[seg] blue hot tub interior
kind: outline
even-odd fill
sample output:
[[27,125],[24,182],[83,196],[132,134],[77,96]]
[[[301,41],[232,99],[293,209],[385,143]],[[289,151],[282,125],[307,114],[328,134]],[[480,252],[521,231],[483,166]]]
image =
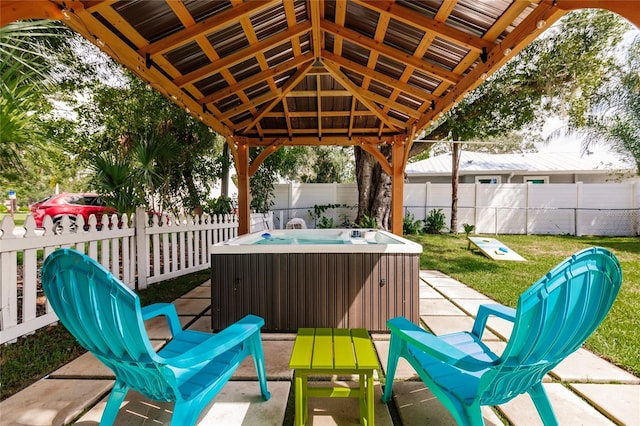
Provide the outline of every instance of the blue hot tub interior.
[[264,237],[260,240],[254,243],[260,245],[278,245],[307,244],[311,244],[315,245],[322,244],[342,244],[346,243],[342,240],[317,239],[311,238],[290,238],[276,237],[270,236],[272,237]]
[[354,230],[349,233],[345,233],[321,236],[315,235],[306,235],[298,233],[295,235],[273,235],[268,232],[261,234],[260,238],[252,243],[258,245],[331,245],[360,244],[400,244],[402,243],[384,235],[378,235],[374,232],[366,232],[358,230]]

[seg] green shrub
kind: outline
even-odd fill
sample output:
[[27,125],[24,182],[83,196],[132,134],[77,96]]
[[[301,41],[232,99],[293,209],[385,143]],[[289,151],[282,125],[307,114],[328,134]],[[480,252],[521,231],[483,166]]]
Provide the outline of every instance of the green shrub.
[[414,214],[408,211],[407,211],[403,220],[403,234],[408,235],[418,235],[422,231],[422,227],[423,223],[422,220],[416,220]]
[[321,215],[325,212],[330,209],[334,209],[338,208],[349,207],[345,204],[326,204],[324,205],[313,205],[313,211],[309,210],[308,209],[308,213],[314,222],[316,228],[335,228],[336,226],[335,222],[332,218],[328,218]]
[[432,209],[429,214],[424,221],[424,232],[431,234],[438,234],[444,229],[446,229],[445,216],[442,209]]
[[323,229],[325,229],[336,228],[336,224],[333,218],[329,218],[322,216],[316,223],[316,228]]
[[465,223],[464,222],[463,227],[465,234],[465,236],[468,238],[471,232],[473,232],[475,229],[475,225]]
[[377,229],[378,225],[377,223],[377,219],[374,217],[370,217],[366,214],[363,214],[363,215],[360,220],[357,224],[359,228],[370,228]]
[[469,234],[475,230],[475,225],[467,224],[469,223],[465,223],[464,222],[463,227],[465,234],[466,239],[467,237],[468,244],[467,248],[470,249],[471,249],[471,240],[469,240]]
[[225,195],[221,195],[220,197],[213,199],[207,201],[203,209],[207,213],[211,215],[221,215],[230,214],[233,212],[234,204],[233,199]]

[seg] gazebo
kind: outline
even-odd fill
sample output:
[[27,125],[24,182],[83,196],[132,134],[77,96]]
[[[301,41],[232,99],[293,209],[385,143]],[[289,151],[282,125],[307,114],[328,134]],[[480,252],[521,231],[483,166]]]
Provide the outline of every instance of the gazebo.
[[[193,0],[77,0],[0,0],[0,25],[17,20],[40,18],[59,19],[169,98],[226,138],[234,159],[238,177],[240,234],[249,232],[250,207],[249,178],[272,152],[287,145],[357,145],[374,156],[392,180],[391,231],[401,235],[404,173],[413,138],[568,11],[581,8],[601,8],[614,11],[640,26],[640,8],[636,1],[562,0],[262,0],[258,1],[224,0],[207,1]],[[250,163],[249,147],[266,148]],[[379,148],[386,144],[392,148],[390,160]]]

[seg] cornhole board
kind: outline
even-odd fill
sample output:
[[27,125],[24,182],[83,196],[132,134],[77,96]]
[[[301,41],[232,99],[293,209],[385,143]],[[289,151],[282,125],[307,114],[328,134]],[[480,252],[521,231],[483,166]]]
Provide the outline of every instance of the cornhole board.
[[474,245],[485,255],[491,259],[496,260],[521,261],[527,261],[525,259],[498,240],[493,238],[477,237],[469,237],[470,242]]

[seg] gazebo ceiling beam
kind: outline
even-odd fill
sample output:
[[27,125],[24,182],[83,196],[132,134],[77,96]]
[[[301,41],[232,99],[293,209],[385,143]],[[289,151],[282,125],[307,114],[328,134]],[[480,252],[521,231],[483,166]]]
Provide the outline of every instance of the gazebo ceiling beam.
[[362,143],[366,143],[370,145],[378,145],[391,143],[394,137],[397,133],[390,134],[380,137],[375,137],[357,136],[351,137],[326,135],[320,139],[315,135],[309,135],[295,136],[289,139],[282,135],[266,136],[263,138],[246,138],[246,145],[253,147],[264,147],[273,145],[276,141],[284,146],[350,146],[359,145]]
[[312,0],[307,2],[309,8],[309,12],[311,24],[311,31],[313,52],[316,58],[319,58],[321,50],[322,44],[322,36],[320,28],[321,17],[320,6],[322,2],[319,0]]
[[203,79],[242,62],[249,58],[251,58],[264,51],[288,42],[292,39],[310,31],[311,27],[310,22],[303,22],[287,30],[266,39],[262,40],[257,43],[199,69],[186,74],[174,80],[174,84],[180,88],[190,83]]
[[[317,128],[309,127],[311,128],[295,128],[295,135],[290,136],[284,135],[284,130],[272,129],[264,129],[263,136],[249,135],[252,137],[272,137],[276,136],[286,138],[288,137],[292,139],[298,136],[310,137],[308,135],[315,135],[316,139],[319,140],[317,133]],[[378,127],[362,128],[353,128],[354,137],[357,137],[361,135],[377,135],[372,137],[385,137],[396,133],[387,127],[383,127],[383,131],[377,136]],[[344,131],[343,129],[329,128],[325,128],[323,133],[335,136],[343,135]],[[346,136],[344,137],[348,139],[350,137]]]
[[[453,27],[447,25],[442,21],[435,20],[416,13],[410,9],[392,1],[368,0],[353,0],[356,2],[372,10],[381,14],[387,14],[399,21],[410,26],[435,35],[448,41],[479,53],[484,49],[489,50],[493,47],[493,43]],[[453,3],[455,6],[455,2],[448,1],[443,3]]]
[[352,92],[355,97],[381,120],[387,124],[391,128],[397,130],[403,128],[405,124],[391,118],[382,112],[382,109],[374,102],[370,101],[365,90],[356,85],[345,75],[338,69],[333,67],[331,64],[325,64],[326,67],[332,75],[339,83]]
[[184,29],[162,39],[154,43],[149,44],[139,49],[139,54],[144,57],[148,54],[152,57],[175,49],[194,40],[200,36],[215,32],[232,24],[237,23],[242,19],[256,13],[269,7],[276,3],[281,2],[281,0],[263,0],[265,1],[249,2],[240,4],[234,6],[230,9],[220,13],[213,17],[204,20],[190,27]]
[[[74,8],[70,18],[63,21],[66,25],[81,35],[86,39],[95,42],[100,41],[99,45],[100,49],[110,56],[116,58],[121,63],[137,74],[154,88],[174,102],[193,111],[195,115],[211,128],[225,137],[232,136],[232,130],[210,112],[195,113],[201,110],[202,106],[188,96],[174,85],[170,77],[154,67],[147,68],[145,58],[141,57],[136,50],[112,32],[89,10],[84,9],[80,3],[78,8]],[[132,42],[135,38],[134,35],[126,34]],[[140,41],[144,40],[141,36],[137,36]],[[70,6],[69,1],[64,4]],[[71,2],[75,4],[80,2]],[[96,7],[100,7],[102,3]]]
[[234,95],[247,89],[265,80],[274,78],[274,77],[292,69],[302,66],[306,63],[310,63],[314,56],[312,52],[307,53],[296,57],[277,66],[258,73],[237,83],[206,96],[198,100],[200,103],[205,104],[221,100],[229,96]]
[[289,92],[293,90],[306,75],[308,69],[314,65],[310,62],[304,67],[298,70],[295,75],[286,82],[284,86],[276,90],[277,97],[261,108],[254,116],[247,126],[242,132],[246,132],[252,129],[262,119],[264,115],[272,110],[279,102],[286,102],[285,98]]
[[[432,31],[426,31],[413,53],[413,57],[421,58],[425,55],[435,39],[437,34]],[[457,0],[452,0],[447,2],[443,2],[440,6],[433,20],[439,22],[445,22],[457,4]],[[431,95],[431,97],[421,97],[423,103],[416,110],[422,115],[427,109],[432,107],[438,97]],[[407,65],[398,79],[399,83],[406,84],[412,76],[415,70],[411,65]],[[396,100],[401,92],[396,88],[389,98],[391,100]],[[462,75],[467,68],[459,68],[455,67],[452,72]],[[466,56],[473,56],[474,60],[479,56],[477,52],[470,50]],[[439,86],[450,86],[450,82],[442,81]],[[409,120],[412,124],[420,118]],[[384,112],[388,111],[386,106]]]
[[440,80],[448,81],[449,83],[456,84],[461,80],[461,76],[435,65],[414,57],[410,54],[404,52],[380,42],[377,42],[366,36],[348,28],[339,26],[327,20],[323,20],[321,24],[323,30],[334,35],[340,35],[343,39],[401,63],[409,64],[419,70]]
[[430,93],[412,85],[400,81],[365,66],[349,60],[325,50],[323,50],[322,55],[324,61],[328,61],[336,64],[336,65],[370,78],[399,91],[410,94],[426,101],[438,99]]

